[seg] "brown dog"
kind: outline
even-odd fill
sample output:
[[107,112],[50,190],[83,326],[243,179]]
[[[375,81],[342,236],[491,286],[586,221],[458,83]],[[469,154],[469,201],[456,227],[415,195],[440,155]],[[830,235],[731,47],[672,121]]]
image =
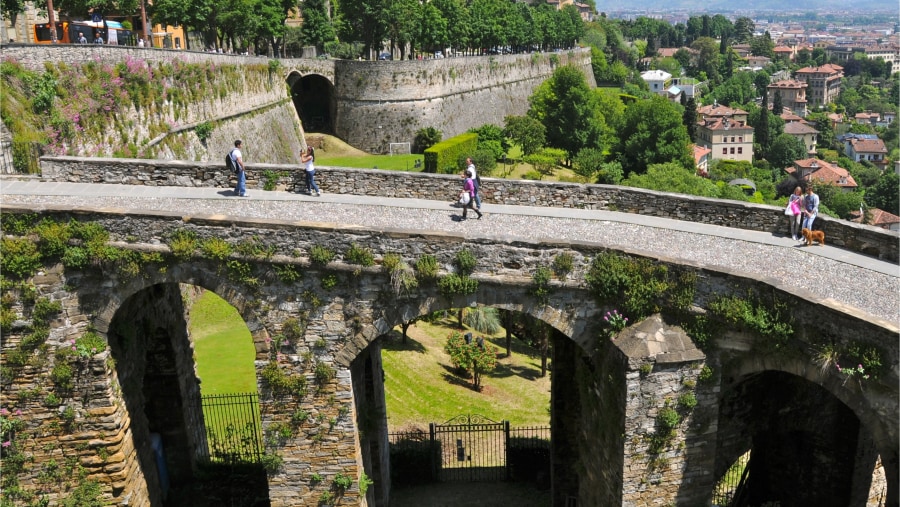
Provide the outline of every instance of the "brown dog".
[[825,236],[823,231],[814,230],[812,231],[804,227],[801,231],[802,236],[806,239],[806,246],[811,246],[814,241],[818,241],[820,247],[825,244]]

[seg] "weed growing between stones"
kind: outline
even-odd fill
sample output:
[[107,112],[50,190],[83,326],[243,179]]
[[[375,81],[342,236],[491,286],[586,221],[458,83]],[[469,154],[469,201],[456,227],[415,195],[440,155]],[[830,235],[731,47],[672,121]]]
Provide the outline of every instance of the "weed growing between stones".
[[532,285],[528,292],[536,298],[541,305],[547,305],[549,302],[549,298],[553,288],[550,286],[551,274],[552,274],[550,269],[545,267],[538,267],[532,275]]

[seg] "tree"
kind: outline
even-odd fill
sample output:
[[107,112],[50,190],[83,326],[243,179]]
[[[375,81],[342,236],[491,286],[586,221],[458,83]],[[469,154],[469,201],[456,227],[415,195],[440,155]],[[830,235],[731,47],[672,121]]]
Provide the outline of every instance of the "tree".
[[557,166],[561,164],[567,155],[565,151],[557,148],[543,148],[537,152],[524,157],[525,162],[533,166],[534,168],[541,176],[551,176]]
[[[157,0],[147,6],[148,13],[156,23],[175,26],[181,25],[186,28],[185,32],[192,30],[206,32],[210,26],[210,22],[213,18],[213,6],[211,0]],[[185,38],[185,49],[190,49],[189,40]]]
[[838,218],[845,219],[849,219],[852,212],[859,211],[863,203],[863,196],[859,192],[853,191],[845,191],[841,190],[833,193],[830,198],[827,204],[828,209],[834,213]]
[[645,174],[634,173],[621,181],[621,185],[625,186],[708,197],[719,197],[720,193],[716,184],[708,179],[696,175],[694,171],[674,163],[650,164]]
[[510,139],[521,148],[523,155],[530,155],[536,152],[546,144],[546,130],[543,124],[533,118],[525,116],[508,116],[504,119],[505,127],[503,131],[504,136]]
[[697,110],[695,98],[691,97],[686,101],[683,116],[683,123],[687,130],[690,141],[694,143],[696,139],[697,121]]
[[733,38],[736,43],[748,43],[751,39],[755,30],[755,24],[750,17],[739,17],[734,21]]
[[781,115],[784,109],[783,106],[781,91],[776,89],[774,94],[773,101],[772,113],[776,115]]
[[419,30],[419,25],[417,21],[420,17],[420,3],[416,0],[394,0],[388,4],[385,11],[387,31],[387,35],[391,42],[391,50],[399,49],[400,53],[400,60],[405,59],[406,55],[407,44],[415,40]]
[[792,135],[783,133],[773,141],[769,150],[766,158],[770,163],[772,167],[782,169],[793,165],[793,161],[803,159],[807,157],[807,150],[802,140]]
[[661,96],[657,95],[650,99],[636,102],[626,109],[624,122],[619,131],[619,140],[612,150],[611,156],[620,163],[626,175],[645,173],[649,165],[668,162],[693,170],[693,157],[689,147],[690,141],[678,106]]
[[900,193],[898,193],[898,187],[900,187],[900,176],[894,171],[884,173],[876,185],[867,190],[865,197],[865,201],[869,206],[878,208],[896,215],[900,215]]
[[362,41],[364,48],[364,53],[369,54],[373,49],[378,50],[385,37],[386,31],[384,11],[385,5],[384,0],[354,0],[350,1],[341,1],[336,4],[340,14],[340,22],[338,26],[338,34],[341,40]]
[[696,62],[696,71],[705,73],[710,81],[717,83],[719,79],[718,65],[719,55],[719,45],[717,41],[710,37],[700,37],[691,44],[691,48],[697,51]]
[[529,99],[531,106],[527,115],[539,121],[545,126],[548,145],[564,150],[568,159],[574,156],[580,149],[598,145],[602,129],[602,118],[598,117],[596,107],[596,98],[589,87],[582,71],[575,67],[566,65],[557,69],[550,78],[541,85]]
[[324,43],[335,40],[336,34],[328,14],[326,0],[305,0],[302,5],[303,23],[300,28],[300,36],[302,41],[305,45],[314,46],[320,50],[324,49]]
[[497,349],[484,341],[483,337],[471,340],[467,343],[466,337],[462,333],[456,332],[451,332],[447,339],[445,349],[455,367],[469,373],[473,376],[473,388],[477,391],[481,391],[481,378],[483,374],[493,371],[496,367],[496,361]]
[[601,170],[605,162],[606,158],[602,150],[594,148],[584,148],[576,154],[573,160],[573,171],[587,181],[590,182],[595,180],[596,176]]
[[439,10],[432,3],[426,3],[421,6],[420,13],[421,19],[419,23],[420,29],[417,39],[422,48],[430,52],[441,50],[446,47],[449,43],[448,23]]
[[414,143],[417,153],[423,153],[427,149],[441,141],[442,137],[442,132],[432,127],[428,127],[418,130],[415,136]]
[[2,13],[4,18],[9,20],[12,26],[15,27],[17,18],[19,14],[24,12],[25,8],[25,0],[0,0],[0,13]]
[[753,37],[750,42],[750,50],[752,55],[757,56],[764,56],[774,60],[775,55],[774,50],[775,45],[768,31],[766,31],[761,35]]

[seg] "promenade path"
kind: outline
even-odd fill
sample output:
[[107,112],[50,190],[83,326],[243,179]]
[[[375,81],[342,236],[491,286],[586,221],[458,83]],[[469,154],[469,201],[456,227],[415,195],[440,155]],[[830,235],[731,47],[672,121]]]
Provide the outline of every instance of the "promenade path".
[[767,233],[633,214],[595,210],[483,204],[484,218],[478,221],[471,212],[467,221],[458,220],[462,212],[449,202],[325,193],[320,197],[277,191],[251,191],[248,198],[235,197],[230,189],[214,188],[133,186],[47,182],[36,180],[0,179],[0,205],[56,207],[176,212],[186,216],[216,216],[229,218],[278,220],[355,227],[370,231],[397,230],[450,234],[504,241],[586,242],[645,255],[659,256],[768,281],[810,299],[832,305],[894,329],[900,328],[900,266],[828,245],[806,247],[786,237]]

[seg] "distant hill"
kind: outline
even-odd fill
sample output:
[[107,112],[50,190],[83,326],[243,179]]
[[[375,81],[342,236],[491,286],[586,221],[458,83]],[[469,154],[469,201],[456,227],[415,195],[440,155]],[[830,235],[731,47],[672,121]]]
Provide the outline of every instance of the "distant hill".
[[[766,11],[784,12],[786,6],[784,0],[748,0],[741,3],[738,10],[734,1],[724,0],[711,0],[707,2],[699,3],[693,0],[635,0],[624,4],[620,1],[606,0],[596,0],[597,11],[609,13],[625,11],[631,12],[644,10],[661,12],[672,11],[705,12],[727,14],[740,12],[742,16],[749,12],[756,12],[760,14]],[[850,7],[845,0],[794,0],[789,3],[789,11],[812,11],[825,12],[834,10],[846,12]],[[852,10],[861,13],[869,13],[873,11],[894,11],[900,15],[900,9],[896,0],[859,0],[852,3]]]

